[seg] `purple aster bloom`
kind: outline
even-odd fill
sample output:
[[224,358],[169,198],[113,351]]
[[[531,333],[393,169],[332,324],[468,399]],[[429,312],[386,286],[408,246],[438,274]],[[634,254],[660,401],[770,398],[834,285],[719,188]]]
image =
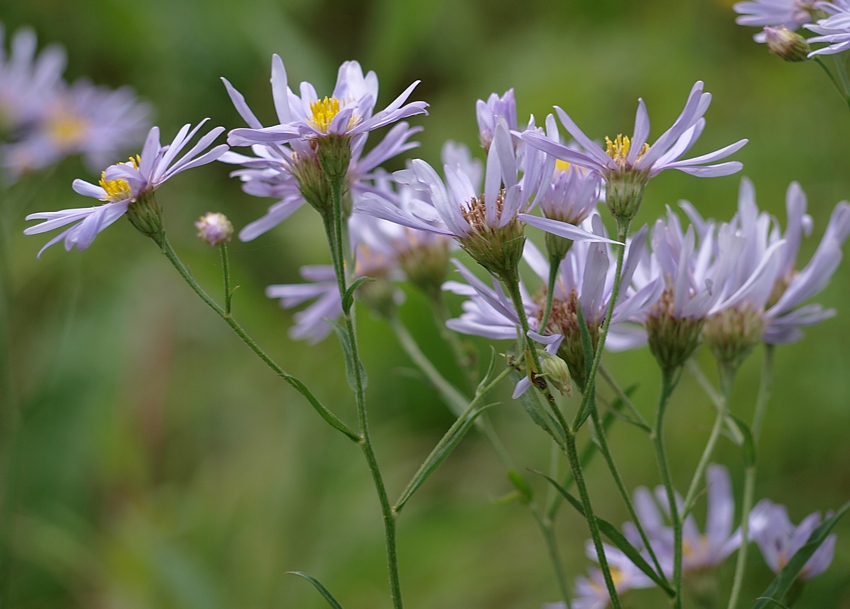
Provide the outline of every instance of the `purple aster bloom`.
[[733,161],[713,165],[709,164],[733,154],[747,143],[746,138],[712,153],[685,160],[680,160],[690,149],[702,133],[705,122],[703,116],[710,105],[711,95],[703,92],[703,83],[699,80],[693,87],[683,110],[672,126],[657,139],[651,146],[647,144],[650,128],[649,118],[643,99],[639,100],[633,137],[620,136],[613,142],[606,138],[607,149],[603,150],[598,144],[584,134],[580,129],[561,108],[555,107],[557,114],[568,131],[583,148],[583,152],[570,148],[534,131],[527,131],[521,135],[524,141],[564,161],[593,170],[606,178],[625,171],[644,173],[650,178],[667,169],[675,169],[701,177],[711,177],[728,175],[739,171],[742,166],[740,162]]
[[516,105],[513,89],[509,89],[501,98],[495,92],[490,95],[486,102],[479,99],[476,103],[476,113],[479,131],[480,142],[485,151],[489,151],[499,119],[503,119],[510,130],[514,131],[518,129]]
[[21,140],[5,147],[3,164],[8,173],[14,178],[25,172],[36,170],[49,166],[72,154],[82,154],[87,165],[93,170],[103,167],[121,152],[141,142],[149,125],[148,117],[150,112],[148,104],[139,102],[132,90],[126,87],[117,90],[96,86],[82,79],[70,87],[59,87],[52,99],[45,104],[40,119],[27,130]]
[[324,320],[328,319],[337,320],[343,313],[339,290],[333,267],[329,265],[311,265],[300,268],[300,275],[310,283],[303,284],[271,285],[266,288],[266,297],[280,299],[280,303],[283,308],[292,308],[300,305],[309,300],[316,300],[310,306],[294,315],[295,324],[289,331],[290,337],[296,340],[305,340],[312,344],[319,342],[331,333],[332,327]]
[[837,54],[850,48],[850,3],[846,0],[837,0],[833,3],[827,2],[818,2],[818,8],[829,14],[826,18],[818,20],[816,24],[809,24],[804,26],[819,35],[809,39],[808,43],[827,43],[827,46],[811,52],[809,57],[821,54]]
[[[252,196],[273,197],[281,199],[270,207],[266,215],[243,228],[239,235],[241,241],[250,241],[281,223],[305,203],[305,199],[302,189],[308,189],[315,181],[309,170],[319,171],[316,152],[309,142],[296,139],[285,143],[256,144],[251,147],[255,157],[229,152],[221,157],[220,161],[244,166],[230,174],[243,182],[243,190]],[[346,178],[348,189],[354,197],[374,189],[370,181],[379,166],[389,159],[418,146],[418,142],[409,141],[410,136],[422,130],[418,127],[412,128],[405,121],[393,126],[381,142],[364,154],[368,133],[353,137],[351,141],[351,158]],[[288,115],[282,110],[286,103],[288,89],[280,84],[286,80],[280,57],[274,56],[272,70],[273,95],[279,120],[283,122]],[[263,130],[262,124],[250,109],[242,96],[226,79],[222,79],[235,108],[252,130]],[[374,81],[374,91],[377,95],[377,82],[371,72],[369,82]]]
[[[725,467],[712,464],[706,470],[707,496],[707,510],[705,531],[701,532],[693,516],[689,515],[683,523],[683,573],[689,573],[717,567],[741,545],[742,537],[740,529],[733,530],[734,514],[734,498],[728,471]],[[669,505],[665,488],[660,486],[655,489],[655,499],[646,487],[636,488],[634,495],[635,508],[641,523],[666,574],[672,576],[674,551],[673,544],[674,540],[673,531],[664,521],[669,515]],[[638,547],[643,544],[634,524],[628,522],[623,528],[630,541]],[[677,502],[681,504],[681,498],[677,496]]]
[[[650,588],[656,584],[635,566],[627,556],[618,549],[607,544],[603,544],[605,556],[609,566],[611,577],[618,595],[634,589]],[[576,597],[571,601],[571,608],[576,609],[604,609],[610,605],[610,598],[603,574],[600,568],[595,568],[590,571],[589,577],[580,576],[576,577],[575,590]],[[597,560],[595,549],[589,540],[586,545],[586,553],[589,558]],[[565,602],[544,604],[544,609],[565,609]]]
[[418,83],[414,82],[385,109],[374,114],[378,93],[378,79],[373,71],[364,76],[360,63],[350,60],[340,66],[336,85],[331,98],[319,99],[314,87],[310,83],[302,82],[300,88],[300,97],[292,92],[287,83],[287,75],[282,61],[278,55],[274,55],[271,80],[276,110],[280,124],[269,127],[253,127],[232,130],[228,135],[228,144],[236,146],[276,143],[281,144],[296,140],[313,140],[330,136],[353,137],[388,125],[418,114],[427,114],[427,104],[420,101],[404,104]]
[[[765,499],[759,502],[750,513],[749,524],[753,537],[760,549],[765,561],[772,571],[778,573],[808,540],[812,533],[821,524],[821,516],[819,512],[811,513],[796,526],[791,523],[786,507]],[[828,537],[806,563],[799,577],[804,580],[810,579],[824,572],[832,562],[837,536],[833,534]],[[827,518],[832,515],[828,511]]]
[[151,193],[163,183],[180,172],[212,162],[228,149],[223,143],[202,154],[223,131],[224,127],[216,127],[205,135],[177,161],[177,156],[208,119],[204,119],[193,130],[188,123],[178,133],[169,146],[161,146],[158,127],[151,128],[141,154],[127,162],[110,166],[103,173],[98,186],[78,179],[73,182],[73,188],[79,194],[99,199],[106,204],[85,208],[69,209],[56,212],[42,212],[28,215],[26,220],[45,220],[40,224],[29,227],[23,233],[28,235],[41,233],[71,224],[75,224],[53,238],[40,250],[39,255],[48,247],[64,239],[67,252],[74,248],[82,250],[90,246],[97,234],[113,223],[128,211],[129,206],[146,194]]
[[[766,26],[775,27],[781,26],[793,31],[813,20],[812,14],[817,3],[813,0],[756,0],[736,3],[733,8],[740,16],[736,18],[736,24],[762,28]],[[765,42],[765,34],[761,32],[755,35],[757,42]]]

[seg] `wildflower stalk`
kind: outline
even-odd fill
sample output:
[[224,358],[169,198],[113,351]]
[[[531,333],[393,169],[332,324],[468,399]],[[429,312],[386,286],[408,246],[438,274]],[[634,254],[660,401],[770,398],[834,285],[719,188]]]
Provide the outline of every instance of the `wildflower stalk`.
[[541,334],[546,327],[551,312],[553,301],[553,296],[560,266],[563,259],[562,257],[558,258],[551,256],[549,262],[549,273],[546,298],[543,314],[539,326]]
[[564,600],[566,609],[572,609],[571,600],[571,593],[567,579],[565,576],[559,548],[558,547],[553,528],[553,521],[544,515],[536,506],[532,506],[532,513],[546,544],[548,554],[556,575],[556,579],[561,595]]
[[717,415],[706,445],[696,468],[683,504],[683,518],[687,516],[693,508],[696,497],[704,477],[705,471],[713,453],[728,414],[732,388],[736,370],[728,366],[720,366],[720,377],[721,391],[720,400],[717,405]]
[[682,531],[682,521],[680,517],[669,469],[669,464],[664,443],[663,432],[663,426],[666,409],[669,399],[681,375],[681,370],[668,370],[662,369],[662,379],[654,430],[651,436],[656,453],[659,469],[666,492],[669,505],[669,513],[674,532],[674,560],[673,583],[676,593],[674,601],[674,609],[681,609],[682,605]]
[[[359,444],[369,467],[382,512],[391,596],[394,609],[402,609],[403,605],[402,601],[398,568],[396,536],[396,514],[391,505],[373,447],[368,425],[365,397],[365,388],[354,322],[350,308],[343,307],[345,326],[351,350],[355,396],[360,436]],[[342,208],[343,189],[348,162],[333,158],[333,154],[321,154],[320,146],[320,161],[330,184],[332,207],[331,227],[327,227],[329,218],[324,219],[329,238],[337,281],[341,300],[345,303],[345,296],[348,288],[345,267],[347,241],[344,237],[343,225],[346,221]],[[332,142],[321,146],[336,144]],[[348,153],[350,159],[350,147]]]
[[850,107],[850,93],[848,93],[847,89],[841,85],[823,61],[817,56],[812,58],[824,71],[837,91]]
[[595,396],[595,379],[601,363],[601,359],[615,306],[618,298],[622,275],[625,253],[625,245],[628,234],[629,221],[618,217],[618,241],[623,244],[619,249],[617,254],[616,269],[611,295],[605,317],[595,346],[594,357],[591,368],[586,377],[585,387],[580,408],[578,409],[574,427],[579,424],[578,417],[582,416],[591,405],[591,401]]
[[472,359],[465,349],[457,333],[450,330],[446,324],[450,316],[444,298],[444,291],[436,294],[429,294],[427,299],[442,338],[450,347],[458,367],[463,371],[468,390],[472,391],[477,384],[476,373]]
[[223,279],[225,299],[225,312],[228,316],[231,314],[232,304],[232,297],[230,271],[229,258],[226,243],[221,243],[220,247],[221,255]]
[[[757,470],[757,459],[748,464],[745,470],[745,479],[741,520],[741,527],[743,543],[738,551],[735,573],[729,601],[728,609],[734,609],[741,591],[748,555],[747,542],[749,531],[749,516],[753,506],[756,474]],[[758,441],[770,393],[773,377],[774,346],[765,343],[759,391],[756,402],[751,429],[753,448],[757,452]]]

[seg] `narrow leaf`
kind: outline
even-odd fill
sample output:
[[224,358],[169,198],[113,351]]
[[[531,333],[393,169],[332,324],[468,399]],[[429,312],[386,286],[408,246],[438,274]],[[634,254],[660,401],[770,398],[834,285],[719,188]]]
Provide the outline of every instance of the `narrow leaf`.
[[328,318],[323,318],[332,328],[336,334],[340,342],[343,351],[346,368],[346,374],[348,385],[355,394],[358,390],[355,372],[355,366],[359,366],[360,370],[360,376],[364,389],[366,385],[366,374],[360,362],[355,362],[351,342],[347,331],[337,322]]
[[497,356],[495,348],[491,345],[490,347],[491,351],[491,359],[487,371],[477,388],[477,393],[479,393],[485,389],[492,381],[495,376],[495,367]]
[[533,498],[533,490],[523,476],[517,470],[509,470],[507,474],[508,479],[520,494],[522,502],[527,504],[531,502]]
[[303,572],[293,571],[289,571],[285,573],[298,576],[310,582],[322,595],[333,609],[343,609],[342,606],[327,589],[326,587],[313,577]]
[[790,608],[775,599],[766,597],[757,597],[756,601],[757,600],[761,600],[766,601],[780,607],[780,609],[788,609]]
[[741,446],[745,465],[748,468],[754,466],[756,462],[756,452],[754,439],[750,427],[743,420],[728,412],[727,417],[733,420],[738,430],[742,434],[743,441]]
[[438,443],[413,477],[394,506],[395,511],[400,511],[405,504],[416,491],[451,453],[464,437],[478,416],[497,404],[493,403],[476,409],[472,411],[467,410],[452,426]]
[[296,378],[291,376],[286,376],[286,381],[306,397],[311,405],[321,417],[333,427],[355,442],[359,442],[362,438],[347,426],[334,414],[323,405],[307,388],[301,381]]
[[786,564],[761,596],[759,601],[754,605],[754,609],[766,609],[770,603],[776,604],[776,599],[782,599],[792,587],[808,561],[817,549],[822,545],[838,522],[850,508],[850,502],[843,505],[834,516],[824,521],[813,531],[808,540]]
[[[675,590],[656,573],[639,552],[613,524],[599,517],[595,517],[598,528],[607,538],[631,560],[633,564],[649,577],[671,597],[675,597]],[[561,494],[582,516],[587,517],[581,502],[560,485],[556,480],[541,472],[532,470],[543,477],[553,485]]]
[[376,280],[366,275],[355,280],[347,289],[342,300],[342,308],[345,315],[348,315],[354,301],[354,296],[356,289],[366,282],[372,282]]
[[594,357],[594,350],[588,327],[584,318],[580,302],[577,302],[576,313],[585,360],[585,375],[583,391],[587,397],[584,409],[578,413],[573,424],[574,431],[578,430],[588,418],[593,408],[595,408],[595,400],[594,379],[589,378],[592,369]]

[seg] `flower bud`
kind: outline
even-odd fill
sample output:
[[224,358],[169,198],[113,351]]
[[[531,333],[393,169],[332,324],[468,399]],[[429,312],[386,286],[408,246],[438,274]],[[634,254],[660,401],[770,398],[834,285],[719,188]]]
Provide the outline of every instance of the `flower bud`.
[[213,212],[209,212],[195,222],[195,226],[198,230],[197,237],[205,241],[211,246],[217,246],[223,243],[230,241],[234,229],[231,223],[224,214]]
[[733,369],[737,369],[754,347],[761,342],[764,330],[763,312],[749,307],[736,307],[724,310],[710,317],[706,322],[704,330],[705,342],[720,365]]
[[565,361],[558,357],[545,352],[540,353],[541,363],[541,372],[539,376],[544,376],[548,381],[550,385],[555,387],[561,394],[571,395],[571,379],[569,369]]
[[799,62],[808,60],[808,55],[811,51],[809,44],[803,36],[789,30],[784,25],[777,28],[769,27],[764,27],[765,39],[769,51],[790,62]]

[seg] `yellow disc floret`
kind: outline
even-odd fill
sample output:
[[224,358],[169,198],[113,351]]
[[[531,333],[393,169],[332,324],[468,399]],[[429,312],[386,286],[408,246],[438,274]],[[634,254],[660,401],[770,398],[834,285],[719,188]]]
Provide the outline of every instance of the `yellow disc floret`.
[[[99,199],[103,201],[116,202],[124,201],[132,197],[132,190],[128,182],[122,179],[111,180],[107,181],[105,177],[105,172],[103,170],[99,184],[105,192],[105,196]],[[129,162],[124,164],[131,164],[133,168],[137,168],[140,161],[138,154],[136,157],[130,157]]]
[[89,127],[88,122],[84,119],[76,114],[65,110],[61,110],[54,113],[48,117],[46,127],[50,138],[57,147],[63,150],[70,150],[81,144],[85,134]]
[[557,158],[555,165],[555,169],[556,173],[559,172],[568,172],[571,166],[571,163]]
[[[331,122],[345,104],[345,101],[341,101],[334,97],[330,98],[326,97],[324,99],[311,102],[310,107],[312,115],[309,120],[319,131],[325,134],[329,133]],[[349,129],[356,122],[356,118],[352,116],[349,122]]]
[[[607,155],[620,165],[625,167],[631,147],[631,141],[628,136],[618,135],[614,141],[607,137],[605,138]],[[649,145],[645,143],[642,148],[637,157],[639,159],[650,149]]]

